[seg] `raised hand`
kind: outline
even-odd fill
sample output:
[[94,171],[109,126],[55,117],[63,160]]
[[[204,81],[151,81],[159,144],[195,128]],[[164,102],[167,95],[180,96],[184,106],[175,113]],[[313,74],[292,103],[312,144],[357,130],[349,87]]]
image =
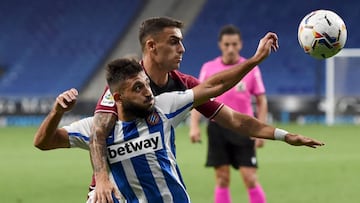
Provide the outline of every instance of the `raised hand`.
[[76,102],[78,94],[78,92],[75,88],[71,88],[71,89],[66,91],[61,94],[56,98],[55,107],[56,111],[60,112],[64,112],[69,111],[72,109]]
[[254,56],[260,62],[270,55],[271,51],[277,51],[278,47],[279,49],[278,39],[277,35],[274,33],[270,32],[266,34],[259,42],[257,50]]

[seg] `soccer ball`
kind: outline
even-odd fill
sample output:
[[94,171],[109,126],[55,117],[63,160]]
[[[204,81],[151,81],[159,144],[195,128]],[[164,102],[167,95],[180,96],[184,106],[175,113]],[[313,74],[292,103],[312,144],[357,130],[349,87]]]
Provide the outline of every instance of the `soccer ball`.
[[310,13],[304,17],[300,23],[298,30],[298,38],[300,45],[304,50],[308,54],[313,57],[317,59],[323,59],[331,57],[337,54],[344,46],[346,41],[347,35],[347,30],[344,21],[337,14],[332,11],[328,10],[317,10]]

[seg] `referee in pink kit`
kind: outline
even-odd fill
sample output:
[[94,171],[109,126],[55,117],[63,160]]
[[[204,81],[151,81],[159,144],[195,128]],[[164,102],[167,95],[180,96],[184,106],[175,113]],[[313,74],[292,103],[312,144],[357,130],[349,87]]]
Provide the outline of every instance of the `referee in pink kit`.
[[[254,140],[246,136],[233,136],[236,133],[222,127],[214,122],[209,121],[207,128],[208,140],[208,152],[206,166],[215,167],[216,184],[214,198],[214,203],[231,203],[231,197],[229,188],[230,182],[230,164],[239,171],[247,189],[250,203],[266,203],[265,194],[259,182],[256,174],[257,170],[256,147],[263,147],[263,140],[259,139]],[[267,113],[268,111],[264,85],[262,79],[259,67],[256,67],[251,71],[233,88],[221,95],[215,98],[215,100],[230,107],[234,110],[254,117],[254,112],[252,106],[252,97],[255,97],[257,117],[262,122],[266,123]],[[232,25],[226,25],[221,29],[218,39],[218,44],[221,51],[222,55],[204,64],[200,72],[199,80],[203,81],[215,74],[223,70],[228,69],[239,63],[243,63],[246,59],[238,54],[242,48],[242,43],[241,34],[238,28]],[[194,142],[200,141],[200,131],[199,124],[201,115],[196,111],[192,111],[190,133],[191,141]]]

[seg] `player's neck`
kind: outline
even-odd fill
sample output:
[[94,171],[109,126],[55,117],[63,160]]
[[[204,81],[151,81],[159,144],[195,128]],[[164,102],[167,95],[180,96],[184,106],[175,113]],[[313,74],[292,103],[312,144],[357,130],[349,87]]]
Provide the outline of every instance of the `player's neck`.
[[168,72],[166,68],[167,67],[161,67],[161,65],[156,63],[149,58],[146,58],[146,56],[143,60],[143,65],[147,75],[150,77],[151,81],[155,83],[156,85],[160,87],[166,85],[168,81]]
[[240,59],[240,56],[238,55],[235,57],[231,57],[221,56],[221,60],[224,65],[230,65],[238,63]]
[[136,119],[136,116],[134,115],[129,115],[123,112],[118,112],[118,120],[124,122],[128,122],[132,121]]

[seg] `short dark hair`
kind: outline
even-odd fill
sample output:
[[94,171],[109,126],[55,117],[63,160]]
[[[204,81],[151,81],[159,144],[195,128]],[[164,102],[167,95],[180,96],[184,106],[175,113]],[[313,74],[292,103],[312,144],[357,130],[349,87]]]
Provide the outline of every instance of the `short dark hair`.
[[241,40],[241,33],[239,29],[235,25],[229,24],[230,25],[226,25],[223,27],[221,29],[218,36],[218,41],[222,41],[221,40],[224,34],[225,35],[234,35],[234,34],[238,35]]
[[150,35],[155,35],[163,31],[164,28],[171,27],[175,27],[181,29],[185,26],[184,25],[183,22],[178,20],[167,17],[154,17],[146,20],[142,22],[142,23],[139,30],[139,39],[141,46],[142,50],[144,50],[146,37]]
[[119,58],[121,59],[116,59],[112,61],[107,65],[106,74],[106,79],[109,86],[111,92],[113,92],[117,90],[117,85],[122,82],[123,82],[129,78],[135,76],[140,73],[143,69],[142,67],[136,60],[127,58]]

